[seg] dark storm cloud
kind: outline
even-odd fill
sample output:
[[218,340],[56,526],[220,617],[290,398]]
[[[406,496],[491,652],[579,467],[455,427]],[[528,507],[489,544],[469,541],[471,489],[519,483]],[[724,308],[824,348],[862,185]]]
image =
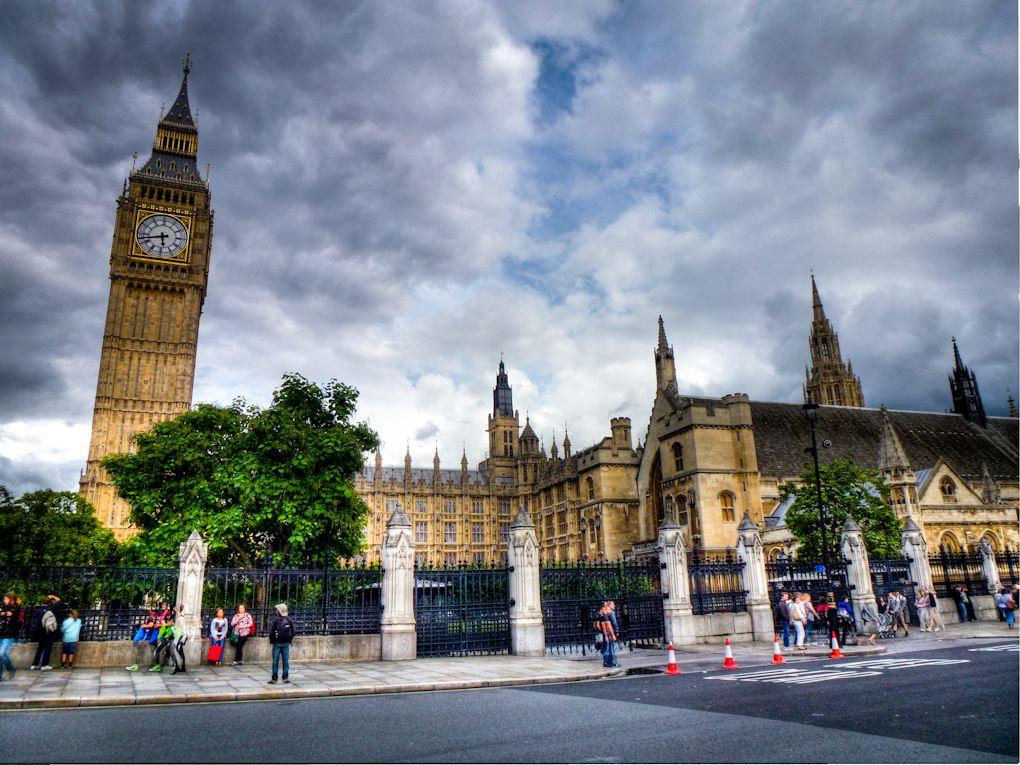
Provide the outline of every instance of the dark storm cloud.
[[0,22],[0,131],[0,419],[0,483],[73,485],[69,454],[84,454],[106,305],[110,226],[133,149],[147,157],[160,107],[176,96],[184,50],[192,53],[191,101],[199,113],[200,163],[211,162],[216,226],[198,362],[196,400],[264,399],[285,371],[345,379],[362,389],[362,407],[397,460],[410,436],[415,459],[429,460],[436,437],[445,462],[485,447],[479,435],[500,350],[510,358],[516,401],[546,437],[566,419],[577,447],[603,436],[610,413],[644,420],[654,378],[649,360],[657,313],[664,314],[685,391],[715,395],[740,390],[760,399],[798,400],[803,379],[810,314],[808,269],[814,267],[827,310],[864,385],[867,403],[940,411],[950,405],[945,383],[954,333],[981,384],[989,411],[1001,413],[1017,377],[1016,9],[997,2],[824,5],[813,3],[449,3],[15,3]]

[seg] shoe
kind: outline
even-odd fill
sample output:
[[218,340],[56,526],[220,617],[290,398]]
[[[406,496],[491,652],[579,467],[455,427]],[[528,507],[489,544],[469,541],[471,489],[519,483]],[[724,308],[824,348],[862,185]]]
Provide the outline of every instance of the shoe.
[[230,666],[236,666],[240,663],[239,662],[235,660],[236,661],[231,662]]
[[288,684],[290,683],[289,679],[284,678],[282,681],[284,684]]
[[16,670],[14,668],[10,668],[12,669],[9,669],[8,680],[12,680],[16,674]]
[[133,664],[124,668],[128,671],[138,671],[139,667],[137,664]]
[[271,679],[269,682],[268,680],[268,684],[276,684],[279,682],[275,679]]
[[49,665],[47,665],[40,667],[41,671],[48,671],[53,669],[53,667]]
[[36,665],[32,665],[28,668],[31,670],[37,670],[40,668]]
[[148,669],[148,672],[161,672],[163,668],[162,665],[154,665]]
[[171,675],[175,675],[180,673],[180,670],[179,670],[175,668],[171,673]]

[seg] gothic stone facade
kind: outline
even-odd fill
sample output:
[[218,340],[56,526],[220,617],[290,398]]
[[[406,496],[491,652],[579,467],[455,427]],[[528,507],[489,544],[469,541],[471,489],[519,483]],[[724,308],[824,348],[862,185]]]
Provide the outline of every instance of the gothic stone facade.
[[133,449],[133,435],[188,410],[191,406],[199,323],[207,286],[213,223],[208,182],[200,177],[197,165],[198,131],[191,114],[188,96],[189,63],[186,59],[182,86],[172,107],[159,121],[151,156],[141,169],[133,169],[117,202],[110,265],[110,287],[87,464],[80,481],[80,494],[94,506],[100,521],[122,539],[130,533],[127,504],[118,497],[99,461],[106,455]]

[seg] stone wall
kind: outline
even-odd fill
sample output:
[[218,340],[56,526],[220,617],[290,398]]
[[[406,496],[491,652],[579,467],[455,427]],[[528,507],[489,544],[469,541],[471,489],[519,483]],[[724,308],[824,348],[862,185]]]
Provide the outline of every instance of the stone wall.
[[738,613],[715,613],[697,616],[693,616],[695,643],[723,643],[727,637],[733,642],[753,642],[753,635],[751,615],[745,611]]
[[[980,621],[998,622],[998,615],[994,597],[990,595],[984,596],[971,596],[975,609],[975,613]],[[947,596],[939,596],[939,613],[943,621],[947,625],[959,623],[959,614],[953,599]]]
[[[290,654],[290,661],[357,662],[381,660],[381,640],[379,634],[363,635],[313,636],[299,636],[294,639]],[[82,667],[124,667],[137,663],[144,668],[151,664],[152,653],[150,644],[137,645],[129,641],[78,642],[75,665]],[[271,660],[271,647],[266,637],[256,637],[247,641],[244,651],[246,664],[268,664]],[[17,669],[27,668],[34,657],[37,643],[15,644],[10,655]],[[58,642],[54,646],[51,663],[59,668],[62,644]],[[225,645],[223,659],[226,664],[233,660],[233,646]],[[203,640],[201,655],[205,657],[208,641]]]

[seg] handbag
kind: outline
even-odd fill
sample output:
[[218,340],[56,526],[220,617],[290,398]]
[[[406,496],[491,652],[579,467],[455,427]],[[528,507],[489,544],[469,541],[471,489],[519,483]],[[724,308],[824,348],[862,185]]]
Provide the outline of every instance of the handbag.
[[213,663],[221,661],[223,648],[223,645],[210,645],[207,655],[208,661]]
[[235,631],[231,631],[229,635],[229,639],[230,643],[234,646],[238,645],[239,641],[239,637]]

